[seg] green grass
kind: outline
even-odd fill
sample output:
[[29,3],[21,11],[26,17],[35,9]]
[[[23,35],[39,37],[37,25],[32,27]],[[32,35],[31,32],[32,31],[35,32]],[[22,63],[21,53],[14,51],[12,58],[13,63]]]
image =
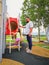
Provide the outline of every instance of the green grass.
[[12,39],[12,36],[8,35],[6,35],[6,43],[10,43],[9,42],[13,43],[15,40]]
[[27,42],[26,38],[25,40],[23,40],[24,43],[28,43]]
[[49,45],[41,44],[35,44],[33,45],[38,46],[44,48],[49,49]]
[[[14,41],[10,35],[6,35],[6,43],[9,43],[9,42],[14,43],[15,41],[15,39]],[[40,47],[49,49],[49,46],[48,46],[44,44],[33,44],[36,46],[40,46]],[[38,38],[36,36],[34,39],[33,37],[33,42],[38,41]],[[42,39],[40,40],[46,40],[46,37],[44,36],[39,37]],[[27,43],[27,40],[24,38],[23,42],[26,43]],[[5,45],[7,46],[8,44]]]
[[[6,43],[10,42],[12,42],[10,43],[15,42],[15,40],[11,38],[13,37],[9,35],[6,35]],[[26,43],[27,43],[27,40],[24,38],[23,42]]]
[[49,46],[45,46],[42,48],[46,48],[49,49]]
[[41,35],[40,40],[44,40],[42,41],[46,40],[46,36],[42,36]]
[[[45,35],[41,35],[40,37],[40,41],[42,41],[46,40],[46,36]],[[32,36],[34,37],[33,41],[37,41],[36,40],[38,41],[38,39],[39,41],[38,36]]]
[[42,44],[35,44],[35,46],[39,46],[42,47],[46,45]]
[[[6,35],[6,42],[11,42],[9,41],[13,42],[14,42],[14,41],[10,35]],[[42,40],[42,41],[46,40],[46,36],[40,36],[40,40]],[[36,41],[38,42],[38,36],[36,36],[33,38],[33,42]],[[25,38],[24,42],[26,43],[27,41]]]

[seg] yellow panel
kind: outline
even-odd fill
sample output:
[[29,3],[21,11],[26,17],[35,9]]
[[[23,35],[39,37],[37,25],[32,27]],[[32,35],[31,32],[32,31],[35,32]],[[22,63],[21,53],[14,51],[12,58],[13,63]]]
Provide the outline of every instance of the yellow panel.
[[1,17],[2,14],[2,2],[1,1],[3,0],[0,0],[0,28],[1,26],[2,15]]
[[0,15],[2,11],[2,4],[0,2]]

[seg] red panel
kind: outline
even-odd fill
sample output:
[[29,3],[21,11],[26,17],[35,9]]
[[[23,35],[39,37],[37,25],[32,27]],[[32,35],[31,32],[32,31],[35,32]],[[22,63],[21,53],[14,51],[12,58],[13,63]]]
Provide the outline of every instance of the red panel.
[[[18,19],[16,18],[9,17],[11,18],[7,19],[6,24],[6,30],[5,34],[8,35],[10,34],[9,24],[9,20],[11,23],[12,21],[16,22],[17,25],[18,23]],[[13,33],[14,33],[18,31],[18,27],[17,26],[16,30],[11,31],[11,35],[13,31]]]

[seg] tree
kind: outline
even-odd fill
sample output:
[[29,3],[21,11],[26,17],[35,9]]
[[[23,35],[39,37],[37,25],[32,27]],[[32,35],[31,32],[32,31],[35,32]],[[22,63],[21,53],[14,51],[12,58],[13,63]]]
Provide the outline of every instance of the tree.
[[[48,9],[49,5],[49,0],[24,0],[22,11],[23,11],[23,15],[26,16],[26,15],[30,17],[31,20],[35,22],[35,23],[38,28],[38,32],[39,42],[40,40],[40,29],[41,21],[40,21],[43,17],[44,22],[43,23],[45,28],[49,23],[49,7]],[[23,16],[22,15],[22,17],[23,17]]]

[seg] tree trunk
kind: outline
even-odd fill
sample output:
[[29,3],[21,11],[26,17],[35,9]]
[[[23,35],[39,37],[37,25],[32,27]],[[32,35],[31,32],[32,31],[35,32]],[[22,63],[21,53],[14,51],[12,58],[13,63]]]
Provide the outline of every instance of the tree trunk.
[[38,22],[38,37],[40,43],[40,22]]
[[46,30],[46,34],[48,43],[49,43],[49,25]]

